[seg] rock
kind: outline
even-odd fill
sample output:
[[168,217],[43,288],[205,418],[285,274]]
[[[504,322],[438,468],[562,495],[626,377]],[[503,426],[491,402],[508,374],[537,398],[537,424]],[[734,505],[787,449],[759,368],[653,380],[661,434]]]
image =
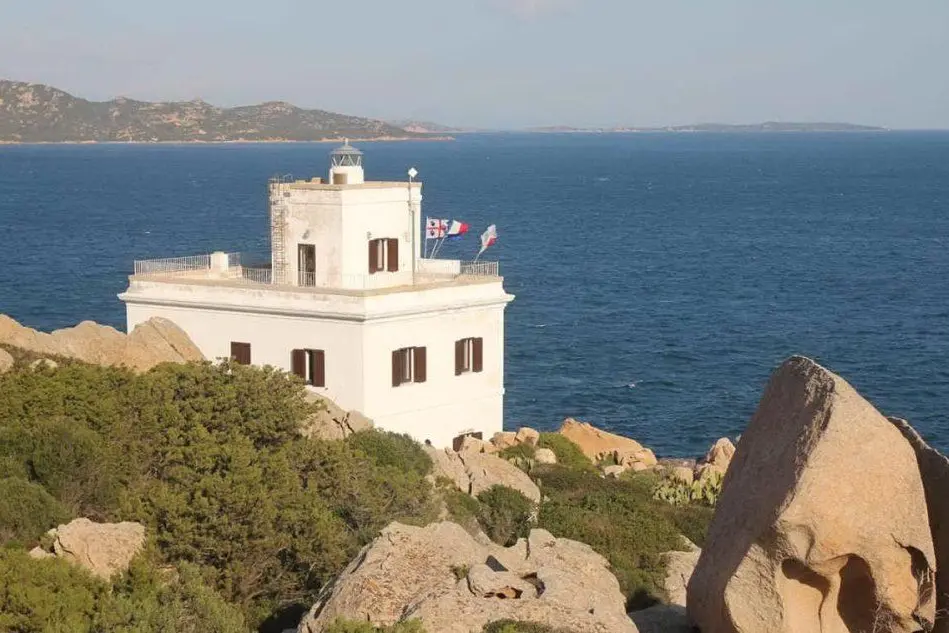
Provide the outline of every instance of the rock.
[[667,595],[669,604],[685,607],[686,603],[687,586],[700,557],[701,551],[689,542],[691,546],[690,551],[673,551],[664,553],[660,557],[666,567],[665,576],[662,585]]
[[131,522],[113,523],[96,523],[84,518],[78,518],[65,525],[61,525],[49,531],[48,535],[53,538],[52,553],[37,547],[29,553],[36,558],[55,556],[85,568],[98,577],[107,580],[115,573],[126,571],[131,561],[142,549],[145,543],[145,528],[140,524]]
[[124,365],[138,371],[145,371],[162,362],[183,362],[204,360],[203,355],[183,331],[167,319],[153,318],[138,326],[127,336],[113,328],[85,321],[72,328],[56,330],[51,333],[39,332],[21,325],[5,315],[0,315],[0,342],[23,349],[37,355],[59,356],[76,359],[84,362],[105,365]]
[[556,454],[551,449],[545,448],[538,448],[535,452],[534,459],[539,464],[556,464],[557,462]]
[[307,418],[301,426],[301,432],[305,437],[326,440],[342,440],[354,433],[373,428],[373,422],[357,411],[346,412],[331,400],[311,391],[307,390],[305,394],[307,401],[321,405],[321,409]]
[[37,359],[30,363],[29,368],[34,371],[44,369],[57,369],[60,365],[54,361],[50,359],[44,358],[40,358],[42,359]]
[[519,491],[534,503],[539,503],[541,498],[540,491],[536,484],[521,470],[509,462],[492,454],[469,452],[457,453],[448,448],[440,449],[424,447],[434,463],[433,476],[438,477],[445,477],[453,481],[460,490],[475,496],[495,485],[503,485]]
[[615,478],[619,478],[628,468],[624,466],[620,465],[611,465],[604,468],[603,472],[605,476]]
[[693,469],[688,467],[680,466],[672,466],[674,467],[664,469],[668,478],[677,481],[681,482],[687,485],[691,485],[694,481]]
[[661,604],[643,610],[631,612],[629,615],[638,629],[639,633],[691,633],[695,631],[689,622],[686,609],[682,606]]
[[933,539],[936,559],[936,619],[933,633],[949,633],[949,460],[942,454],[929,446],[915,430],[904,420],[890,417],[890,420],[908,441],[915,453],[924,488],[928,510],[930,532]]
[[512,432],[498,432],[492,437],[490,441],[499,451],[517,445],[516,433]]
[[532,530],[528,538],[509,548],[477,542],[457,524],[442,522],[420,528],[393,523],[354,559],[333,585],[326,587],[299,627],[299,633],[320,633],[338,617],[370,622],[376,626],[387,626],[417,617],[428,631],[443,633],[468,633],[481,630],[488,622],[504,619],[535,622],[582,633],[636,633],[636,627],[625,613],[623,596],[606,560],[584,544],[554,537],[544,530]]
[[634,472],[641,472],[647,470],[650,468],[645,462],[639,461],[635,461],[630,464],[628,468]]
[[713,476],[718,475],[723,476],[726,472],[736,450],[734,444],[727,438],[720,438],[709,450],[704,459],[695,467],[694,476],[696,480],[703,481]]
[[933,574],[935,559],[923,487],[914,451],[898,430],[842,379],[807,358],[793,357],[776,370],[732,460],[702,554],[687,588],[689,618],[705,633],[800,632],[854,633],[875,630],[897,633],[925,630],[934,619]]
[[4,349],[0,348],[0,374],[5,372],[12,368],[14,364],[14,360],[12,356]]
[[32,549],[28,552],[28,556],[35,559],[42,559],[55,557],[55,554],[47,551],[38,546]]
[[536,447],[539,441],[540,433],[532,428],[526,427],[522,427],[515,433],[515,442],[518,444],[525,444]]
[[490,443],[469,435],[463,438],[458,452],[491,453],[497,452],[497,448],[492,444]]
[[568,418],[564,422],[559,433],[574,442],[589,459],[596,463],[604,459],[612,459],[616,464],[627,465],[637,462],[642,462],[648,467],[656,466],[657,461],[653,453],[634,440],[600,430],[587,423]]

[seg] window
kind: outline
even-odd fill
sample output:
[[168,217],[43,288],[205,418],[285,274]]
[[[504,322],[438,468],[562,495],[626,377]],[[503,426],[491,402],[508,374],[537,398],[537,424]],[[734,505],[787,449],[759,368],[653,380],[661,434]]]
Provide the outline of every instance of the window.
[[426,347],[410,347],[396,350],[392,352],[392,383],[393,387],[412,382],[421,383],[426,382]]
[[368,268],[369,274],[372,274],[383,271],[395,272],[399,270],[399,243],[398,239],[390,238],[371,239],[368,243]]
[[470,372],[482,372],[483,368],[483,339],[479,337],[477,338],[467,338],[456,341],[455,346],[455,375],[459,375]]
[[249,343],[237,342],[231,342],[230,358],[239,364],[247,365],[251,364],[251,346]]
[[323,350],[307,349],[296,349],[291,352],[291,372],[300,377],[309,385],[317,387],[325,387],[325,354]]

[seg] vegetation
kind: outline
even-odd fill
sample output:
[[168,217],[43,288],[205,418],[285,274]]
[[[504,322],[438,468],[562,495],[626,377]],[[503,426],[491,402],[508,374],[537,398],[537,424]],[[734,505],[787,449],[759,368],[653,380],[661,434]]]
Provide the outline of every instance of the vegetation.
[[[311,605],[318,590],[388,523],[394,520],[422,523],[435,518],[430,487],[424,478],[431,466],[421,447],[405,437],[375,432],[354,435],[343,443],[303,439],[297,429],[313,408],[304,401],[299,383],[281,372],[233,365],[163,365],[145,374],[74,363],[54,371],[16,370],[0,376],[0,464],[7,477],[0,481],[0,530],[5,540],[31,547],[43,532],[70,517],[82,515],[98,520],[136,520],[148,525],[163,563],[188,564],[229,604],[237,607],[249,626],[282,626]],[[94,585],[85,586],[84,594],[95,594]]]
[[707,477],[690,483],[674,478],[666,478],[659,482],[654,489],[653,494],[655,498],[677,506],[682,506],[690,504],[697,504],[712,508],[716,505],[722,489],[723,475],[718,472],[713,472]]
[[684,549],[680,534],[700,542],[711,518],[711,509],[690,506],[683,510],[653,498],[656,476],[645,473],[622,479],[604,478],[585,469],[577,470],[558,465],[536,468],[543,494],[549,499],[541,505],[538,524],[555,535],[584,542],[608,559],[631,608],[646,606],[664,598],[660,589],[664,571],[660,556],[662,552]]
[[505,546],[510,546],[515,544],[519,538],[527,537],[531,526],[534,509],[533,503],[519,491],[505,486],[495,485],[479,494],[478,499],[480,506],[478,517],[479,522],[487,535],[495,542]]
[[338,619],[329,626],[325,633],[426,633],[419,620],[410,620],[385,627],[376,627],[367,622],[358,622],[350,620]]
[[546,448],[553,451],[557,459],[557,463],[561,466],[572,469],[585,470],[591,471],[595,470],[592,462],[580,449],[576,444],[559,433],[549,432],[542,432],[539,437],[538,448]]
[[565,629],[555,628],[542,624],[531,622],[521,622],[510,620],[500,620],[488,624],[483,628],[482,633],[573,633]]

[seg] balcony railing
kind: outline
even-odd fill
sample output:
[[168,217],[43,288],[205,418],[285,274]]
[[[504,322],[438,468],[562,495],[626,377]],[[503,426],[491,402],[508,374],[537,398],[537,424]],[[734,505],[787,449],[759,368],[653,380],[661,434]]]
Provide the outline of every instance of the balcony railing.
[[414,277],[411,270],[370,274],[345,274],[329,280],[312,272],[299,272],[294,284],[284,284],[277,281],[269,264],[244,264],[239,253],[213,253],[215,254],[136,261],[134,265],[135,276],[183,276],[202,279],[236,280],[251,284],[299,287],[323,287],[345,290],[369,290],[389,288],[394,286],[443,282],[463,277],[499,277],[498,262],[482,261],[464,262],[457,260],[421,259],[417,261]]

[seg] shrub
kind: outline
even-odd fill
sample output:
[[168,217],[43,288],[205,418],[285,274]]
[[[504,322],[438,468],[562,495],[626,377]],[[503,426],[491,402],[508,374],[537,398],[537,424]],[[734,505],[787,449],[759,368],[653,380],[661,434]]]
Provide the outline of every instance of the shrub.
[[326,629],[326,633],[426,633],[419,620],[409,620],[404,622],[400,622],[388,627],[376,627],[367,622],[348,620],[340,618],[336,620]]
[[433,466],[432,461],[419,444],[406,434],[398,434],[375,430],[366,430],[351,435],[345,440],[349,445],[370,456],[378,466],[405,469],[412,471],[423,477],[430,473]]
[[683,549],[679,527],[672,517],[675,508],[652,498],[653,478],[648,476],[622,480],[606,479],[586,470],[571,470],[558,465],[546,468],[539,473],[542,491],[550,499],[540,507],[539,524],[556,536],[573,539],[586,543],[609,560],[613,570],[631,604],[640,605],[662,598],[660,583],[665,573],[659,554],[667,551]]
[[49,529],[68,521],[70,516],[64,507],[41,486],[18,478],[11,478],[0,479],[0,544],[14,542],[26,546],[31,546]]
[[487,535],[494,541],[502,545],[509,546],[515,544],[517,539],[528,535],[532,521],[534,507],[531,501],[518,491],[502,485],[495,485],[477,495],[480,503],[479,522]]
[[541,432],[538,444],[538,448],[547,448],[553,451],[556,456],[559,465],[569,468],[583,470],[594,470],[594,466],[592,462],[580,449],[576,444],[559,433],[553,432]]
[[712,508],[716,505],[722,489],[723,475],[714,471],[709,477],[689,483],[677,479],[667,478],[662,480],[654,487],[653,494],[655,498],[677,506],[692,504],[697,504]]

